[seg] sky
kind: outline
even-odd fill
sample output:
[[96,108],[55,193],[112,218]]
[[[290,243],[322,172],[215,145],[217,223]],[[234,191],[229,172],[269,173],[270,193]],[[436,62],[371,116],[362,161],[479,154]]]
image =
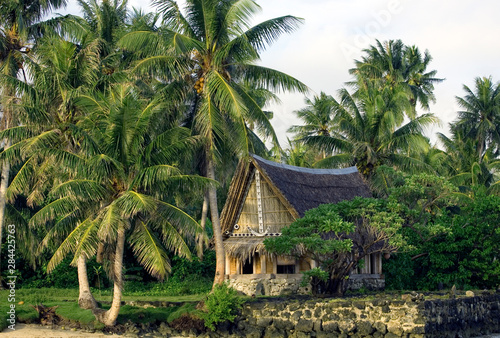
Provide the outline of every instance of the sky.
[[[298,30],[290,34],[284,35],[261,54],[261,65],[279,70],[295,77],[311,88],[310,99],[322,91],[337,98],[337,92],[352,78],[347,71],[354,66],[354,60],[362,58],[364,50],[378,41],[401,39],[405,45],[416,45],[421,51],[428,50],[433,59],[427,70],[437,70],[437,76],[446,80],[435,85],[436,103],[431,105],[430,111],[440,118],[441,124],[427,131],[427,135],[436,143],[436,132],[448,133],[448,123],[455,119],[460,108],[456,105],[456,96],[464,96],[463,84],[473,89],[475,77],[492,77],[494,82],[500,81],[500,45],[498,35],[500,28],[498,17],[500,2],[493,0],[473,1],[469,0],[304,0],[256,0],[263,10],[255,16],[254,24],[279,16],[292,15],[303,18],[304,22]],[[304,107],[304,95],[299,93],[280,94],[281,104],[274,104],[266,109],[274,112],[273,125],[282,145],[287,145],[287,129],[292,125],[301,123],[293,112]],[[147,11],[153,11],[148,0],[129,0],[129,6],[140,7]],[[58,12],[80,14],[76,0],[69,0],[67,9]]]

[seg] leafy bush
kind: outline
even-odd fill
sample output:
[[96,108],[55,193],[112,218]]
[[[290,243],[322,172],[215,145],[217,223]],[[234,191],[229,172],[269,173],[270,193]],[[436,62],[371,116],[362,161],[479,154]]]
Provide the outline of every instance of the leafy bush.
[[303,256],[309,257],[318,263],[319,267],[305,274],[305,278],[311,281],[312,294],[335,294],[342,295],[346,290],[347,285],[346,280],[349,274],[350,269],[355,268],[366,255],[382,252],[393,252],[405,244],[399,231],[404,220],[397,213],[398,203],[389,203],[388,200],[357,197],[352,200],[333,204],[324,204],[306,211],[304,217],[298,219],[290,225],[283,228],[281,236],[264,239],[264,244],[267,251],[278,255]]
[[215,250],[208,250],[204,252],[203,260],[201,260],[197,257],[193,257],[191,261],[185,258],[177,256],[172,257],[171,263],[172,267],[171,275],[169,279],[173,279],[182,280],[186,279],[193,275],[197,275],[199,277],[208,277],[212,280],[215,273]]
[[[47,262],[33,270],[29,267],[23,267],[19,281],[22,288],[44,288],[48,287],[63,288],[78,288],[78,279],[77,268],[70,265],[73,257],[66,257],[49,275],[47,272]],[[101,265],[95,261],[95,257],[87,262],[87,272],[90,284],[92,285],[97,284],[98,279],[101,286],[109,286],[109,281],[104,276],[104,274],[97,276],[96,271]],[[23,266],[21,263],[19,266]]]
[[237,291],[231,288],[225,283],[214,286],[213,292],[208,295],[205,304],[207,312],[202,315],[205,322],[205,326],[215,331],[215,325],[227,320],[232,321],[236,317],[238,312],[241,308],[244,301],[242,298],[238,296]]

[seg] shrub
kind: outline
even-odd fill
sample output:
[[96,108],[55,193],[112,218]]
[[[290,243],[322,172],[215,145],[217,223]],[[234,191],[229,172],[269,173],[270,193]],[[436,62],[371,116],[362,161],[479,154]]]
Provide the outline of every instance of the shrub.
[[244,301],[241,297],[238,296],[237,291],[228,286],[225,282],[215,286],[212,292],[206,298],[205,305],[207,312],[202,315],[205,322],[205,326],[215,331],[215,325],[227,320],[232,321],[236,317],[238,312],[241,308]]

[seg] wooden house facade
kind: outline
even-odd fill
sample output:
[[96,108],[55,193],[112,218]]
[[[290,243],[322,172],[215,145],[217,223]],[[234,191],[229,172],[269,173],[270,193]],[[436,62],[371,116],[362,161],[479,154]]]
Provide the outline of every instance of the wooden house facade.
[[[241,161],[233,178],[226,203],[221,215],[221,224],[225,238],[224,243],[226,255],[226,273],[225,278],[229,280],[231,286],[244,293],[251,295],[277,295],[287,293],[308,293],[308,288],[299,288],[302,277],[301,273],[315,267],[316,263],[308,257],[299,258],[273,255],[266,251],[263,242],[267,237],[280,236],[281,229],[304,215],[305,211],[327,203],[336,203],[356,197],[371,197],[370,191],[356,167],[341,169],[311,169],[276,163],[254,155],[250,159]],[[365,285],[371,288],[383,288],[385,283],[382,274],[380,254],[373,254],[365,258],[363,268],[358,271],[353,271],[350,276],[350,288],[358,288]]]

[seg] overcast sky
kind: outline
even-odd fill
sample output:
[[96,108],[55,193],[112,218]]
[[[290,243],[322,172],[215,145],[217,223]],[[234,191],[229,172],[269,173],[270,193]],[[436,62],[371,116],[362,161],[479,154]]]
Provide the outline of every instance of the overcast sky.
[[[473,88],[475,77],[492,76],[494,82],[500,81],[500,47],[498,35],[500,31],[500,2],[492,0],[473,1],[469,0],[327,0],[256,0],[263,9],[255,18],[255,24],[270,18],[286,15],[302,17],[306,21],[295,33],[283,36],[262,54],[262,65],[282,71],[299,79],[311,88],[311,96],[322,91],[335,96],[338,90],[351,79],[348,70],[354,66],[354,61],[362,56],[362,50],[374,44],[376,40],[400,39],[407,45],[416,45],[423,51],[427,49],[433,57],[429,70],[438,70],[437,76],[446,80],[435,86],[436,104],[431,106],[431,111],[442,120],[442,125],[427,132],[433,141],[435,132],[448,132],[448,123],[455,119],[458,107],[454,96],[463,96],[463,84]],[[293,124],[300,124],[293,111],[304,107],[304,97],[300,94],[285,94],[280,96],[283,104],[270,107],[274,114],[273,124],[283,146],[286,144],[286,130]],[[129,0],[130,6],[151,10],[148,0]],[[78,15],[79,10],[75,0],[69,0],[69,5],[63,13],[70,12]]]

